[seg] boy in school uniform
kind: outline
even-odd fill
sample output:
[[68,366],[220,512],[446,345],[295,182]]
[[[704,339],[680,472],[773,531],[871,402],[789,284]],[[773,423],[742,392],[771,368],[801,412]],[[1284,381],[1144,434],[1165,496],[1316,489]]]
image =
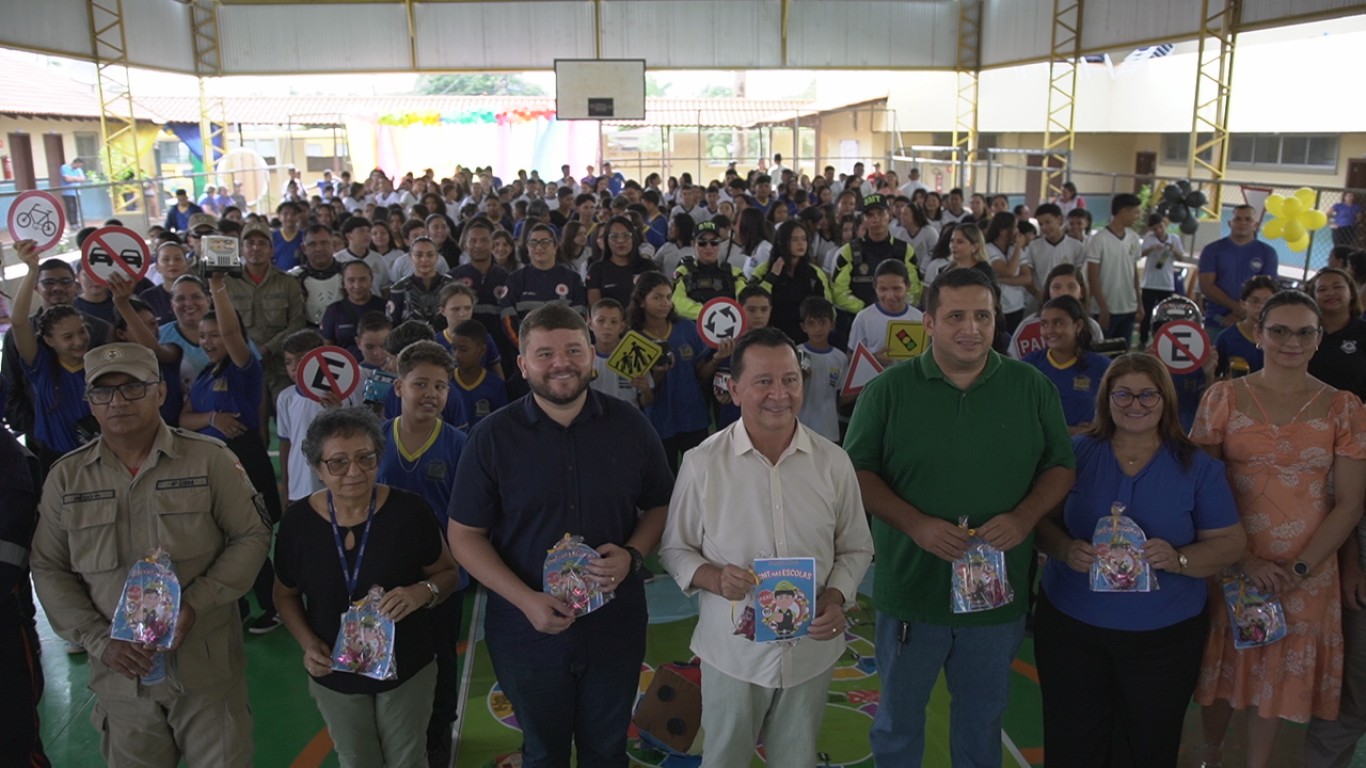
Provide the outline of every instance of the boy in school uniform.
[[[330,405],[335,406],[335,402],[326,404],[303,395],[296,384],[292,383],[278,394],[276,405],[276,430],[279,441],[280,469],[280,494],[290,504],[305,498],[324,487],[320,479],[309,465],[302,451],[302,442],[312,421]],[[290,334],[282,344],[283,363],[291,382],[297,381],[298,366],[306,353],[327,344],[322,335],[316,329],[306,328]]]
[[[402,402],[402,413],[386,421],[381,428],[386,440],[380,458],[377,481],[421,495],[445,529],[455,469],[466,442],[464,432],[443,420],[455,366],[450,355],[436,342],[428,338],[407,345],[397,355],[397,377],[392,391]],[[459,677],[456,649],[461,634],[463,591],[468,585],[468,577],[462,570],[457,592],[434,609],[437,638],[437,683],[427,731],[427,749],[430,765],[449,763],[451,746],[451,726],[456,717]]]
[[[406,348],[420,341],[427,341],[435,343],[435,333],[429,324],[418,320],[410,320],[399,324],[390,334],[385,344],[385,348],[395,363]],[[457,429],[468,430],[467,416],[462,399],[458,397],[445,397],[443,401],[442,419]],[[392,419],[403,413],[403,402],[396,387],[392,387],[382,400],[382,419]]]
[[[710,357],[704,362],[704,381],[712,381],[712,397],[716,403],[715,418],[718,431],[740,419],[740,408],[731,399],[728,384],[731,374],[730,350],[733,346],[733,342],[709,353]],[[745,287],[737,297],[746,316],[745,333],[768,326],[772,311],[772,298],[767,290],[757,284]]]
[[[840,442],[840,426],[838,408],[841,400],[839,393],[842,378],[847,366],[847,357],[844,352],[832,346],[828,340],[836,319],[834,304],[823,297],[812,296],[805,299],[799,308],[802,331],[807,334],[807,340],[799,349],[803,357],[804,395],[798,421],[822,436],[836,443]],[[906,269],[901,262],[888,260],[878,267],[889,265]],[[883,293],[879,290],[879,305]],[[860,314],[876,307],[864,309]]]
[[923,313],[908,303],[907,299],[910,283],[909,274],[904,264],[898,261],[887,260],[879,264],[873,276],[877,301],[859,312],[855,317],[849,334],[849,346],[852,350],[861,342],[884,367],[896,362],[885,352],[888,325],[895,321],[922,321]]
[[635,403],[643,408],[653,403],[653,378],[647,374],[631,380],[612,370],[607,365],[608,361],[620,342],[625,330],[625,313],[620,301],[605,297],[591,307],[590,323],[595,345],[594,372],[590,387],[607,395]]
[[355,343],[360,355],[358,359],[362,381],[347,399],[346,406],[359,406],[364,405],[376,408],[390,392],[394,376],[394,357],[388,350],[388,341],[393,329],[392,321],[384,313],[373,312],[364,314],[358,323]]
[[483,324],[471,319],[467,319],[443,333],[451,338],[455,365],[453,376],[453,394],[461,398],[471,428],[489,414],[507,404],[506,388],[502,379],[494,375],[483,363],[489,347],[488,333]]
[[[454,330],[462,323],[473,319],[476,300],[476,294],[472,288],[457,281],[444,286],[439,297],[441,314],[445,321],[445,327],[437,336],[437,342],[454,355]],[[486,347],[480,364],[500,380],[505,378],[499,349],[492,334],[486,328],[484,342]]]

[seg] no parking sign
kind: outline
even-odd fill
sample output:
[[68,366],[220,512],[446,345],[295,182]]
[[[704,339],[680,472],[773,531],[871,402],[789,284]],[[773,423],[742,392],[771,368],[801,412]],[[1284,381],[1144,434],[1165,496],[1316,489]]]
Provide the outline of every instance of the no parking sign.
[[1176,320],[1164,324],[1155,336],[1155,347],[1157,355],[1170,372],[1174,374],[1186,374],[1200,369],[1209,357],[1211,350],[1208,334],[1199,323],[1191,320]]
[[344,349],[336,346],[325,346],[307,352],[299,362],[295,382],[300,392],[311,399],[318,400],[330,395],[339,401],[344,400],[354,392],[361,380],[358,362]]

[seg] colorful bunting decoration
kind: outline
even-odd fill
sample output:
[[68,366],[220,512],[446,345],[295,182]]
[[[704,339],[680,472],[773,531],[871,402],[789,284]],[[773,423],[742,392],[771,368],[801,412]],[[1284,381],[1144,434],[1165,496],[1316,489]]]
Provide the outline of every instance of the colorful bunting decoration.
[[419,125],[434,126],[443,124],[454,125],[481,125],[486,124],[515,125],[542,119],[555,119],[555,109],[537,109],[519,108],[500,112],[486,111],[479,111],[455,113],[410,113],[382,115],[379,119],[381,125],[406,126]]

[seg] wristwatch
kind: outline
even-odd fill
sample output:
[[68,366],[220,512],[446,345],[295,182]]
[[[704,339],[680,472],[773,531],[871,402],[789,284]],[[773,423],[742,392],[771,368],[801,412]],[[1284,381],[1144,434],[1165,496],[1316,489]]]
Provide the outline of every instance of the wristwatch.
[[425,580],[421,582],[429,591],[431,595],[428,603],[423,607],[430,608],[435,606],[440,597],[440,590],[431,580]]
[[631,572],[638,575],[644,568],[644,557],[642,553],[633,546],[627,545],[623,547],[631,557]]
[[1178,550],[1176,552],[1178,561],[1179,571],[1185,571],[1188,566],[1188,558],[1186,554]]
[[1294,574],[1303,578],[1308,576],[1311,570],[1309,564],[1302,560],[1298,560],[1292,565],[1292,570]]

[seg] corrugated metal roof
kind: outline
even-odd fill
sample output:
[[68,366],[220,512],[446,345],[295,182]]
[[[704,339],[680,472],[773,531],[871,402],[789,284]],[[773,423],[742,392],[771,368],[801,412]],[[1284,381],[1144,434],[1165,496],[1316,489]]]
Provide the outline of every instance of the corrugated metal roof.
[[[553,97],[387,95],[381,96],[336,96],[314,95],[281,97],[228,97],[215,101],[210,111],[234,123],[273,125],[280,124],[333,124],[348,116],[373,117],[410,114],[449,114],[554,109]],[[17,57],[5,57],[6,77],[0,80],[0,113],[88,118],[98,117],[99,105],[94,86],[74,81],[62,70]],[[608,121],[607,125],[746,126],[777,116],[794,116],[810,107],[810,102],[802,100],[718,98],[687,99],[673,98],[648,98],[645,121]],[[199,122],[198,95],[149,95],[135,92],[134,110],[139,118],[159,122]]]

